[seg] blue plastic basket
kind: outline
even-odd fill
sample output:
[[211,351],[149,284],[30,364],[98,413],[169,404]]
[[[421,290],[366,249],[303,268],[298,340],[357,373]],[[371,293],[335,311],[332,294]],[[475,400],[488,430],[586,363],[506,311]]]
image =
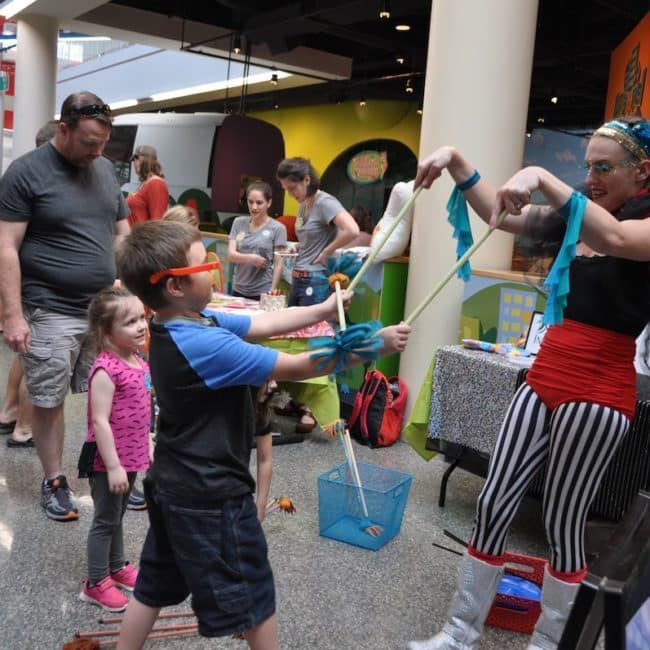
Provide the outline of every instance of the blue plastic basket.
[[371,550],[378,550],[399,533],[413,475],[401,471],[359,462],[358,466],[370,522],[381,528],[381,535],[375,537],[366,532],[361,524],[364,516],[358,490],[353,481],[347,461],[318,476],[319,516],[319,535]]

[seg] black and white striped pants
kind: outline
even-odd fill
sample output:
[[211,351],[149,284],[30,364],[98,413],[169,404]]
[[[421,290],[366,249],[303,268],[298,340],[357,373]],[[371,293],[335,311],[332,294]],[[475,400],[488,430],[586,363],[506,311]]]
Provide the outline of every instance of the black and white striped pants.
[[557,572],[572,573],[585,568],[584,531],[588,510],[607,467],[629,426],[628,418],[612,408],[585,402],[564,403],[551,411],[525,382],[518,390],[508,410],[491,457],[486,482],[478,498],[475,528],[470,543],[478,552],[496,556],[504,554],[509,527],[529,484],[545,461],[547,465],[543,496],[543,515],[547,538],[551,549],[551,567]]

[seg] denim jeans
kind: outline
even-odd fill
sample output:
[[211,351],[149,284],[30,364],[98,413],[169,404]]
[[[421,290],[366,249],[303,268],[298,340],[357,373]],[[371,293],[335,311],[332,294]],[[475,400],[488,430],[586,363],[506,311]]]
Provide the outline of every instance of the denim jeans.
[[199,633],[203,636],[224,636],[253,629],[274,614],[276,605],[273,576],[268,557],[268,550],[253,498],[250,494],[229,499],[220,503],[200,504],[160,493],[148,477],[143,483],[147,503],[150,526],[143,548],[134,596],[138,601],[150,607],[162,607],[182,602],[191,593],[192,605],[199,622]]
[[328,282],[328,276],[325,271],[310,272],[307,277],[293,277],[288,302],[288,306],[306,306],[320,303],[326,299],[332,292]]

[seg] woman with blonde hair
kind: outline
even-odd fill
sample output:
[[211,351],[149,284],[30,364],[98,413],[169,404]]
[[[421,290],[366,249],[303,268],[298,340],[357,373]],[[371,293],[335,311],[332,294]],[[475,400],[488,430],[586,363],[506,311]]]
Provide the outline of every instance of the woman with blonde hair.
[[195,209],[189,206],[178,204],[168,209],[164,214],[162,218],[163,220],[184,223],[198,228],[199,224],[199,220]]

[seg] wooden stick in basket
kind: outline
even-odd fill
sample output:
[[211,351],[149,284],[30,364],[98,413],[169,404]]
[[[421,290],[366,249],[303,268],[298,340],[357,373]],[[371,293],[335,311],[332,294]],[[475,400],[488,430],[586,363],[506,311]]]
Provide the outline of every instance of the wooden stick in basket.
[[346,427],[340,434],[348,461],[353,481],[358,491],[364,517],[360,523],[361,527],[365,532],[374,537],[380,537],[383,531],[380,526],[372,523],[369,518],[369,512],[367,506],[354,451],[348,429]]

